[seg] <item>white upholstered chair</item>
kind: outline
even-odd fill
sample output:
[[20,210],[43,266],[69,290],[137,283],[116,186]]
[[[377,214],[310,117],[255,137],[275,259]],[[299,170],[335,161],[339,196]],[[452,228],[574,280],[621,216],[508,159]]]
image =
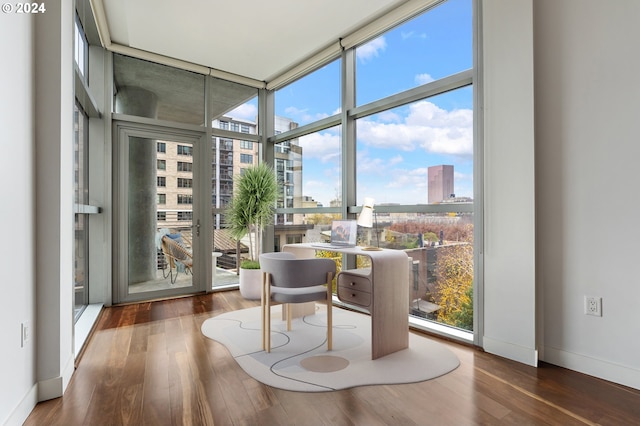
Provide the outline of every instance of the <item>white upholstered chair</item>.
[[284,304],[287,320],[287,330],[291,330],[291,311],[287,305],[293,303],[302,303],[314,301],[323,301],[327,306],[327,337],[328,349],[332,350],[332,281],[336,271],[336,266],[334,260],[321,258],[299,259],[292,254],[286,252],[264,253],[259,257],[263,278],[261,299],[262,311],[262,328],[263,332],[262,341],[263,349],[270,353],[271,347],[271,305],[278,303]]

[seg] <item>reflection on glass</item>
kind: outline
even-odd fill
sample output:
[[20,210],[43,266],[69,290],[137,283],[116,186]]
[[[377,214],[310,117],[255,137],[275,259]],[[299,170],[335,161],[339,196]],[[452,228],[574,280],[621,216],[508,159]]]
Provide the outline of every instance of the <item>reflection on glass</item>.
[[129,191],[128,214],[129,221],[128,234],[128,249],[129,293],[138,293],[180,287],[192,286],[193,257],[192,252],[193,190],[193,147],[190,143],[167,141],[157,141],[145,138],[129,137],[129,160],[128,179]]
[[213,121],[214,119],[213,127],[216,128],[244,133],[250,133],[245,122],[255,125],[257,121],[258,113],[257,101],[258,89],[240,84],[216,78],[211,79],[209,98],[210,100],[210,111]]
[[[316,213],[294,214],[287,215],[292,219],[286,224],[281,223],[275,226],[275,236],[274,251],[282,251],[282,247],[287,244],[325,242],[329,242],[331,237],[331,224],[333,220],[338,220],[341,218],[339,214],[335,214],[315,212]],[[301,206],[304,207],[317,207],[317,203],[312,203]]]
[[[341,125],[330,128],[295,139],[279,143],[275,145],[276,170],[278,182],[280,186],[280,195],[277,208],[287,208],[338,207],[342,205],[341,188]],[[304,223],[305,219],[292,214],[278,214],[276,223],[283,224],[297,224]]]
[[363,45],[356,49],[357,64],[356,65],[357,105],[362,105],[424,84],[472,68],[472,0],[449,0]]
[[[301,126],[340,113],[340,59],[331,63],[275,92],[275,110],[277,115],[289,117]],[[278,127],[276,118],[276,128]]]
[[205,122],[204,114],[205,98],[205,76],[195,73],[118,54],[114,55],[115,112],[149,118],[203,126]]

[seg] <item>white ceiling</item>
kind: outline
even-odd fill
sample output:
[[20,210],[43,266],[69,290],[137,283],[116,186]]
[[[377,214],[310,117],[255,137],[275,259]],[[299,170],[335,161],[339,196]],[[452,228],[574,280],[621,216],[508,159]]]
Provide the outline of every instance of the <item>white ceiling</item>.
[[270,81],[316,53],[402,4],[408,0],[181,0],[92,0],[93,9],[101,9],[106,20],[109,40],[105,40],[105,28],[100,28],[103,45],[115,44],[153,53],[264,82]]

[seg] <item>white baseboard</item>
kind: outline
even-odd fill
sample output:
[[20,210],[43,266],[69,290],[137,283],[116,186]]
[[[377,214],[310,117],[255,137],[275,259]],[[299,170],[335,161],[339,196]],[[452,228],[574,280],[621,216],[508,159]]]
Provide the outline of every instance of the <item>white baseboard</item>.
[[537,366],[538,360],[538,351],[535,349],[529,348],[498,340],[492,339],[486,336],[483,336],[482,344],[483,348],[486,352],[522,363],[532,366]]
[[543,361],[555,365],[612,382],[640,390],[640,370],[633,368],[586,356],[569,352],[548,346],[544,347],[544,357]]
[[64,392],[70,381],[75,369],[74,358],[75,357],[71,356],[65,366],[64,370],[60,376],[38,382],[38,401],[45,401],[63,396]]
[[31,388],[23,398],[18,405],[11,414],[4,424],[6,426],[18,426],[23,425],[26,420],[36,405],[38,401],[38,392],[37,385],[31,386]]

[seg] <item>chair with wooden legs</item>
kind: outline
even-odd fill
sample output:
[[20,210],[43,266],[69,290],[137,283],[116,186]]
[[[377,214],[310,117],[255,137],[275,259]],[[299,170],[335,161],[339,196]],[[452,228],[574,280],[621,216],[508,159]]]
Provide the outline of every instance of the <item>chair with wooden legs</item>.
[[336,271],[336,266],[334,260],[321,258],[303,259],[297,259],[293,254],[285,252],[261,254],[259,259],[263,277],[261,300],[262,312],[262,345],[264,350],[271,352],[271,306],[278,303],[284,304],[287,320],[287,331],[291,330],[291,310],[288,305],[294,303],[303,303],[315,301],[325,302],[327,306],[327,338],[328,350],[332,350],[332,281]]

